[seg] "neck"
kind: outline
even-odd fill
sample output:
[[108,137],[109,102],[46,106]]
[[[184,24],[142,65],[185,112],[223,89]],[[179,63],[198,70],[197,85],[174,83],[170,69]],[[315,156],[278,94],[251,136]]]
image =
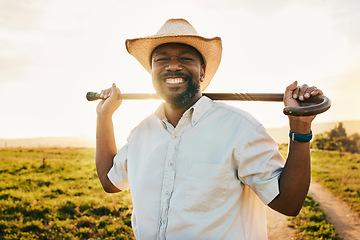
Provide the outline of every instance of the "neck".
[[165,115],[168,121],[175,127],[176,127],[179,121],[183,115],[186,110],[187,110],[199,100],[202,96],[202,95],[203,94],[199,93],[190,101],[184,105],[182,106],[176,106],[172,104],[165,102]]

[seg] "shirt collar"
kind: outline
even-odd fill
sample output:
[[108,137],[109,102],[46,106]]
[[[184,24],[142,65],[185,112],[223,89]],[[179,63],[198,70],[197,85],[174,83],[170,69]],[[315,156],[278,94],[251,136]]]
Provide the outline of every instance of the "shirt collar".
[[[214,102],[206,96],[202,96],[197,102],[186,111],[183,115],[184,116],[188,114],[191,114],[191,124],[194,126],[209,109],[210,109]],[[167,121],[165,114],[165,103],[162,103],[157,109],[155,113],[155,116],[162,121]]]
[[164,103],[160,104],[160,105],[155,112],[155,115],[159,120],[164,121],[166,120],[165,111],[165,103]]

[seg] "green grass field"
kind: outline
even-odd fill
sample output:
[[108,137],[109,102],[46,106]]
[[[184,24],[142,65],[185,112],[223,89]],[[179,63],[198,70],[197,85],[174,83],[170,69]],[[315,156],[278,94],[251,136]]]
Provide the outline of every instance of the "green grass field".
[[348,203],[352,210],[360,214],[360,154],[342,153],[341,158],[339,152],[313,151],[312,154],[312,176],[314,180],[320,183],[336,196]]
[[22,149],[0,149],[0,239],[134,239],[131,227],[131,199],[128,191],[115,194],[107,194],[102,189],[96,173],[94,161],[94,149],[56,149],[52,148],[36,149]]
[[[359,172],[360,164],[360,154],[355,154],[343,153],[341,159],[339,153],[337,152],[322,151],[312,150],[311,154],[312,162],[312,178],[321,184],[336,196],[348,203],[352,209],[360,214],[359,208],[360,204],[360,176]],[[338,239],[339,235],[331,224],[326,219],[322,210],[309,194],[305,201],[304,206],[298,216],[291,219],[290,226],[297,229],[297,239]],[[287,145],[280,145],[280,151],[285,157],[287,154]]]
[[322,209],[319,206],[313,199],[309,194],[305,200],[304,205],[298,216],[290,218],[291,223],[288,225],[297,229],[296,239],[301,240],[316,240],[314,239],[321,240],[328,239],[335,240],[339,239],[339,233],[334,229],[333,225],[329,223],[326,219]]
[[[37,148],[31,149],[9,148],[0,150],[0,239],[134,239],[131,227],[131,214],[132,206],[129,192],[123,192],[115,194],[108,194],[104,192],[97,177],[94,160],[94,149],[56,148]],[[340,158],[338,153],[313,151],[312,156],[312,172],[313,178],[322,183],[336,195],[349,203],[354,211],[360,212],[360,180],[359,176],[360,160],[359,155],[346,154]],[[338,235],[331,225],[326,220],[322,211],[309,195],[301,212],[296,218],[292,218],[290,225],[298,229],[298,239],[337,239]],[[286,156],[286,148],[282,147],[281,152]]]

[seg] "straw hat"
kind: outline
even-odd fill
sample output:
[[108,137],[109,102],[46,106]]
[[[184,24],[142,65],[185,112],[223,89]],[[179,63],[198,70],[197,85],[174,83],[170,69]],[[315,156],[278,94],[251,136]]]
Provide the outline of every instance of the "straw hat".
[[205,75],[204,80],[201,84],[201,89],[203,90],[207,87],[217,70],[221,60],[222,49],[221,38],[219,37],[209,38],[201,37],[190,23],[184,19],[169,19],[160,29],[155,35],[143,38],[127,39],[125,44],[128,52],[136,58],[149,73],[151,73],[151,55],[154,49],[158,46],[167,43],[180,43],[189,45],[198,50],[203,57],[205,65]]

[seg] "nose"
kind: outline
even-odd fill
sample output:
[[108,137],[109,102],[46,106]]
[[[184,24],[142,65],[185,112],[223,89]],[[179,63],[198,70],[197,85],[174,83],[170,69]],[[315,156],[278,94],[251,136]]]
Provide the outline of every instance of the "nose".
[[182,69],[182,67],[179,61],[178,60],[178,59],[173,58],[171,59],[170,59],[168,64],[166,68],[166,70],[171,71],[178,71]]

